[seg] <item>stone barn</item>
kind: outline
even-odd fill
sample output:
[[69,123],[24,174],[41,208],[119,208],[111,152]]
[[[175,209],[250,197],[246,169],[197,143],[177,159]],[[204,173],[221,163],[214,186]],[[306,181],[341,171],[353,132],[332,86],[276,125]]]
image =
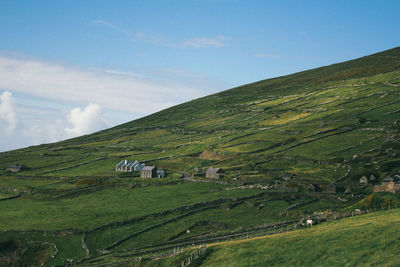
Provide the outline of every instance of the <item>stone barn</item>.
[[18,172],[28,169],[27,167],[21,164],[17,163],[18,164],[15,164],[8,166],[4,168],[7,171],[14,172]]
[[154,166],[146,166],[142,168],[140,172],[140,177],[143,178],[150,178],[157,177],[157,168]]
[[400,194],[400,181],[389,176],[388,176],[384,178],[381,185],[374,186],[374,192],[389,192],[395,194]]
[[215,178],[219,179],[219,178],[223,177],[224,173],[224,172],[221,168],[211,167],[206,171],[206,178]]
[[158,168],[156,173],[158,178],[164,178],[165,176],[165,171],[160,169],[159,170]]
[[361,177],[359,182],[361,183],[359,184],[367,185],[368,183],[368,178],[365,176],[363,176]]

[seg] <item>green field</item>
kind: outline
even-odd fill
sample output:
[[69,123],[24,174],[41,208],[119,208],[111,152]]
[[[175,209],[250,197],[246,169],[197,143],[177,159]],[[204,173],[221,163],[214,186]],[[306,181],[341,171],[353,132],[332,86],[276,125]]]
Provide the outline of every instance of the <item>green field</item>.
[[210,247],[206,257],[200,264],[206,266],[398,266],[398,255],[400,251],[399,243],[400,217],[400,210],[394,210],[353,217],[331,222],[301,230],[255,239],[222,243]]
[[[358,209],[380,209],[400,205],[398,196],[387,194],[372,194],[374,185],[380,184],[384,177],[400,175],[400,47],[377,54],[346,62],[245,85],[175,106],[143,118],[106,130],[73,139],[0,153],[0,168],[17,163],[25,164],[30,169],[13,174],[0,169],[0,260],[0,265],[22,265],[29,261],[48,266],[70,263],[88,265],[104,262],[116,262],[127,253],[146,255],[149,264],[156,264],[149,251],[168,251],[173,248],[213,242],[213,238],[230,236],[255,231],[274,223],[297,220],[318,211],[346,212]],[[137,160],[166,170],[166,178],[139,179],[138,173],[120,173],[113,170],[122,159]],[[261,258],[253,264],[269,263],[279,265],[279,257],[284,251],[266,244],[259,248],[274,251],[274,256]],[[294,261],[282,258],[282,265],[307,264],[318,260],[303,261],[299,252],[286,247]],[[216,246],[204,263],[215,264],[230,252]],[[205,171],[212,166],[221,167],[226,172],[222,179],[205,179]],[[309,243],[318,242],[313,231],[329,226],[322,226],[300,232],[309,234]],[[360,185],[359,180],[363,176],[376,178],[367,185]],[[365,247],[365,251],[376,246],[377,251],[382,250],[377,239],[371,239],[371,247]],[[356,264],[345,254],[339,265]],[[321,243],[317,255],[329,247]],[[166,265],[177,260],[168,256]],[[305,246],[300,240],[293,237],[293,241]],[[331,187],[347,189],[334,192]],[[335,223],[329,223],[330,227],[335,229]],[[266,242],[267,239],[248,242]],[[346,237],[338,233],[338,239]]]

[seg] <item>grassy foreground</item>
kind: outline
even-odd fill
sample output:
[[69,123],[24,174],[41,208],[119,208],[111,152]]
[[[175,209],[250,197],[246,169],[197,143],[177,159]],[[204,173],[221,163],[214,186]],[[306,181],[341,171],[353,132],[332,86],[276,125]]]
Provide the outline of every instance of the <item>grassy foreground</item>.
[[233,241],[210,245],[207,258],[200,264],[206,266],[379,266],[399,266],[398,256],[400,252],[399,242],[400,238],[400,209],[395,209],[340,220],[322,224],[318,226],[302,230],[247,240]]

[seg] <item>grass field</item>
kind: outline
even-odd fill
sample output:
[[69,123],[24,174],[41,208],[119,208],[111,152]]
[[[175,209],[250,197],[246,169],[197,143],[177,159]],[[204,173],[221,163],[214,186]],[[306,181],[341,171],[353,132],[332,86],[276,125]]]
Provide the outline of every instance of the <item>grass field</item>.
[[398,255],[400,251],[399,243],[400,217],[400,210],[396,209],[388,211],[353,217],[327,223],[305,229],[265,237],[236,241],[231,241],[218,244],[211,244],[206,258],[202,261],[201,266],[398,266]]

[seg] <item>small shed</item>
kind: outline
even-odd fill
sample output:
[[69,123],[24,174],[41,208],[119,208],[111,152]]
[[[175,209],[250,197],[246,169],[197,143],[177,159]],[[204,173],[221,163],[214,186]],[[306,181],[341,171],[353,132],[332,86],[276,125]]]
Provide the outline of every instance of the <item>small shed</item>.
[[218,178],[216,179],[223,177],[224,171],[220,168],[214,167],[210,167],[206,172],[206,178]]
[[368,178],[366,176],[362,176],[359,181],[361,185],[362,184],[367,185],[368,183]]
[[18,172],[28,169],[26,166],[18,163],[16,164],[15,164],[8,166],[4,168],[6,171],[15,172],[13,173]]
[[158,178],[164,178],[165,176],[165,171],[160,169],[159,168],[156,172]]
[[143,178],[151,178],[156,177],[157,173],[157,170],[155,166],[146,166],[142,168],[140,172],[140,177]]

